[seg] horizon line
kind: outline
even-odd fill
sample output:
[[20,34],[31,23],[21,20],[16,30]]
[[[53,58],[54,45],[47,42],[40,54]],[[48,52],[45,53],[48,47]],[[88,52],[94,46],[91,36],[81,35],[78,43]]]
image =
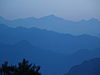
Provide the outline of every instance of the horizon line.
[[92,19],[96,19],[96,20],[100,21],[100,19],[98,19],[94,17],[88,18],[90,19],[86,19],[76,20],[78,21],[74,20],[66,19],[62,17],[57,16],[54,14],[49,14],[51,15],[47,15],[39,17],[32,16],[22,17],[11,18],[13,19],[9,18],[6,18],[8,17],[2,16],[0,14],[0,18],[4,18],[3,19],[14,21],[12,20],[24,19],[31,18],[40,19],[46,17],[52,16],[63,19],[63,20],[76,22],[84,21],[88,21]]

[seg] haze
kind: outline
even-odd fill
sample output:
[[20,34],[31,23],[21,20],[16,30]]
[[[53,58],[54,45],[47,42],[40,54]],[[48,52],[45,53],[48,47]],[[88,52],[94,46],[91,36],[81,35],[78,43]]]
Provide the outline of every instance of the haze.
[[24,18],[27,17],[34,17],[38,18],[43,16],[47,16],[48,15],[53,14],[57,16],[61,17],[68,20],[76,20],[74,21],[79,20],[86,19],[95,18],[100,19],[100,14],[99,16],[100,10],[100,1],[98,0],[0,0],[0,16],[2,16],[8,19]]

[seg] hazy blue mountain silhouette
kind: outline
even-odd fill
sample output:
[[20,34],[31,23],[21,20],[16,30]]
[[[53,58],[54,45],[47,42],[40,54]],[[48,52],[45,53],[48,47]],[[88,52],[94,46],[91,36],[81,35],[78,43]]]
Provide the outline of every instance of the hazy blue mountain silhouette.
[[[8,60],[9,61],[12,63],[16,63],[18,60],[22,60],[24,58],[29,59],[29,61],[31,61],[36,64],[38,64],[42,66],[42,71],[44,75],[50,75],[52,74],[57,75],[61,75],[65,73],[66,73],[66,69],[68,71],[71,67],[77,64],[79,64],[85,60],[87,60],[96,57],[100,57],[100,38],[93,36],[87,34],[95,34],[95,35],[100,34],[100,21],[99,21],[96,19],[84,20],[78,22],[68,21],[54,15],[50,15],[48,16],[42,17],[38,19],[33,17],[21,19],[11,20],[7,20],[2,17],[0,17],[0,61]],[[65,33],[78,34],[79,36],[76,36],[68,34],[62,34]],[[11,28],[13,27],[18,27],[16,28]],[[62,31],[64,33],[61,33]],[[81,33],[82,35],[79,35]],[[82,34],[84,33],[86,33],[86,34]],[[60,33],[58,33],[59,31]],[[29,28],[30,27],[32,28]],[[70,53],[72,54],[69,54]]]
[[14,64],[23,59],[24,58],[25,58],[34,63],[42,66],[41,70],[43,74],[44,75],[52,75],[50,74],[57,75],[61,75],[65,73],[66,73],[66,69],[68,71],[71,67],[84,61],[85,60],[91,59],[95,57],[100,57],[100,49],[90,50],[80,50],[72,54],[67,54],[57,53],[50,51],[45,50],[33,45],[30,43],[24,40],[22,41],[21,41],[17,43],[12,45],[8,44],[0,43],[0,59],[1,63],[6,60],[7,60],[11,63],[15,63]]
[[93,18],[89,20],[82,20],[77,22],[66,20],[63,19],[54,15],[48,15],[50,16],[46,16],[39,18],[38,19],[33,17],[20,19],[11,20],[7,20],[2,17],[0,17],[0,24],[5,24],[12,27],[18,27],[20,26],[25,27],[29,27],[27,28],[32,27],[37,27],[37,28],[49,30],[58,32],[63,33],[68,33],[77,35],[82,34],[87,34],[96,35],[100,34],[100,28],[99,30],[100,26],[100,21],[94,18]]
[[100,75],[100,58],[95,58],[87,61],[84,61],[84,62],[78,65],[72,67],[68,73],[68,74],[65,75]]
[[96,36],[84,35],[75,36],[68,34],[63,34],[55,32],[49,31],[44,30],[36,28],[28,28],[30,29],[21,27],[14,28],[11,28],[5,25],[1,24],[0,25],[0,42],[4,43],[13,44],[23,40],[25,40],[31,43],[32,45],[37,46],[43,49],[47,50],[51,50],[57,52],[67,53],[71,53],[76,51],[80,49],[92,49],[99,48],[100,46],[100,38],[94,37]]

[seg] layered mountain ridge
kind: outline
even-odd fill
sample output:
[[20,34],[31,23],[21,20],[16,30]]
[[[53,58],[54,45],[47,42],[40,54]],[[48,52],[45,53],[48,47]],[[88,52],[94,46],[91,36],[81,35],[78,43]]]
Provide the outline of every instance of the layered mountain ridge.
[[5,24],[12,27],[21,27],[19,26],[28,28],[32,27],[36,27],[42,29],[51,30],[49,31],[54,31],[62,33],[67,33],[75,35],[85,34],[96,35],[100,34],[100,28],[99,30],[100,26],[100,21],[94,18],[93,18],[89,20],[83,20],[76,22],[68,20],[66,20],[62,18],[58,17],[54,15],[48,15],[50,16],[45,16],[37,19],[37,18],[32,17],[20,19],[10,20],[4,19],[2,16],[0,19],[0,24]]
[[43,30],[44,29],[33,28],[35,27],[31,28],[24,28],[22,27],[12,28],[2,24],[1,26],[0,24],[0,42],[4,43],[13,44],[19,42],[23,40],[25,40],[31,43],[32,45],[37,46],[41,48],[46,50],[50,50],[61,53],[72,53],[80,49],[92,49],[99,48],[100,46],[100,38],[94,36],[88,35],[82,35],[76,36],[68,34],[63,34],[51,31]]

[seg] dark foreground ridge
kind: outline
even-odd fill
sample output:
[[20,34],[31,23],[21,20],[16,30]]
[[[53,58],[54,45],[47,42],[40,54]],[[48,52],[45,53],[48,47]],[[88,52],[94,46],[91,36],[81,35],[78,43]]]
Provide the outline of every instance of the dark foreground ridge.
[[70,71],[65,75],[100,75],[100,58],[96,58],[92,59],[88,61],[84,61],[82,64],[78,65],[75,66],[70,69]]

